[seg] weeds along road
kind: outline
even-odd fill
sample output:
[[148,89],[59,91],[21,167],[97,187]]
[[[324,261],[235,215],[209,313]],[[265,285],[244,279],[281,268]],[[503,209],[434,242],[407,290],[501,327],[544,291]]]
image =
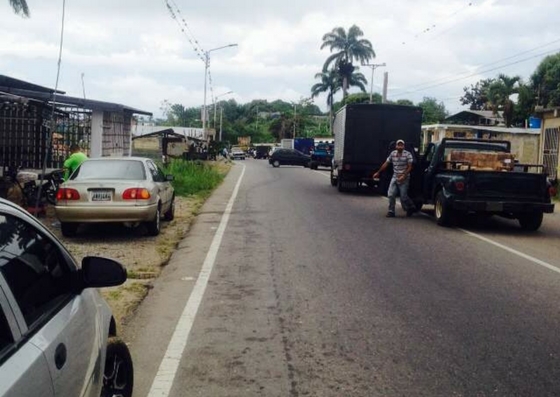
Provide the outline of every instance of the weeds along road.
[[396,219],[385,219],[387,200],[367,193],[342,194],[330,186],[327,172],[294,167],[271,168],[265,160],[238,161],[222,185],[203,207],[195,224],[125,331],[135,362],[136,384],[135,396],[445,396],[457,395],[540,396],[560,394],[560,317],[557,303],[560,299],[559,222],[557,214],[548,215],[538,233],[523,233],[514,221],[490,219],[483,226],[467,222],[459,228],[442,228],[426,213],[406,219],[401,211]]

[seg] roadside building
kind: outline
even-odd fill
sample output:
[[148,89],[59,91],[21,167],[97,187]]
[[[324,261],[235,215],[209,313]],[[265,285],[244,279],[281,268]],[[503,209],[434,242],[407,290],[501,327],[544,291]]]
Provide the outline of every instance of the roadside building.
[[547,172],[552,179],[557,179],[560,166],[559,152],[560,126],[560,107],[556,107],[552,108],[537,108],[536,111],[541,120],[541,126],[540,130],[542,135],[540,150],[541,157],[539,159],[544,165]]

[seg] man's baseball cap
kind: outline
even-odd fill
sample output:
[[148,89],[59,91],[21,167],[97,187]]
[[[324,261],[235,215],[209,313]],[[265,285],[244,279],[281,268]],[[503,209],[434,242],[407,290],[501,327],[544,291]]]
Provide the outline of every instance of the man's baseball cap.
[[403,141],[405,140],[400,139],[396,141],[397,146],[399,144],[403,144],[403,146],[405,142]]

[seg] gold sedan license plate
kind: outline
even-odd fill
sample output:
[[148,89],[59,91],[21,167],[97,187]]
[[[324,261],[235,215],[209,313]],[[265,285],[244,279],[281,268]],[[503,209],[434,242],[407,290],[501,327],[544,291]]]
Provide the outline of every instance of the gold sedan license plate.
[[111,201],[112,197],[111,192],[109,191],[95,191],[91,193],[91,200],[94,201]]

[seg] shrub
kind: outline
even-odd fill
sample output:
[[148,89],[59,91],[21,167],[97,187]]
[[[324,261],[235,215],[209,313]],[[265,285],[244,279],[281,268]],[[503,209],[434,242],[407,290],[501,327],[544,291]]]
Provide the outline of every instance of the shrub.
[[221,183],[225,176],[214,166],[202,161],[188,161],[180,159],[172,159],[169,164],[165,165],[163,168],[166,174],[171,174],[175,177],[172,183],[175,190],[176,195],[185,196],[199,194],[206,194],[213,190],[218,185]]

